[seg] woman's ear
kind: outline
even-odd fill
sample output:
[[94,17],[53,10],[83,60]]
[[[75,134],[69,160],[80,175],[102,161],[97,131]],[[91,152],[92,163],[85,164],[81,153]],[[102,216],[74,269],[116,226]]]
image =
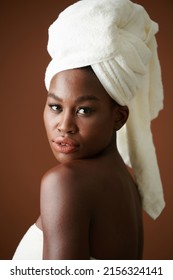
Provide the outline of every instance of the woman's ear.
[[114,112],[114,130],[117,131],[126,123],[129,115],[129,110],[127,106],[125,106],[117,105],[116,107],[115,105]]

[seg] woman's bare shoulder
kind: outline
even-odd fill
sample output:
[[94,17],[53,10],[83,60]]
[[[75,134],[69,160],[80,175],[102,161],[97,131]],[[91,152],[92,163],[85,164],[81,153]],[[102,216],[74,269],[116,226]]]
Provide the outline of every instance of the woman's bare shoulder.
[[65,188],[65,186],[71,190],[78,186],[80,184],[81,187],[85,181],[81,173],[82,171],[82,169],[79,163],[67,163],[65,164],[61,164],[54,167],[48,170],[43,176],[41,182],[41,188],[54,188],[54,187],[58,189],[59,188]]
[[81,168],[80,164],[69,163],[67,164],[57,165],[46,172],[43,177],[41,181],[41,200],[42,204],[49,208],[49,203],[51,200],[51,205],[54,204],[54,205],[58,204],[63,201],[64,204],[69,207],[75,204],[80,208],[84,203],[87,204],[87,196],[89,202],[89,196],[90,196],[89,192],[88,183],[84,175],[85,171],[82,172],[83,168]]
[[[57,166],[48,171],[43,177],[41,184],[41,216],[42,226],[45,238],[44,247],[44,258],[57,259],[89,258],[89,250],[87,230],[90,222],[89,197],[87,200],[87,192],[83,189],[86,189],[83,182],[77,177],[78,172],[77,171],[78,167],[67,164]],[[59,244],[57,251],[55,244]],[[76,240],[78,241],[76,245]]]

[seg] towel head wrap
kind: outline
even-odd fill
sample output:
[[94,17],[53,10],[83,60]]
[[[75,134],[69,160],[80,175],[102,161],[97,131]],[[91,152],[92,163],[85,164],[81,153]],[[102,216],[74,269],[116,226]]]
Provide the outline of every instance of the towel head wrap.
[[128,105],[130,113],[127,123],[117,133],[117,145],[120,153],[126,164],[132,166],[138,187],[142,198],[143,206],[147,213],[154,219],[158,217],[164,206],[164,201],[161,181],[150,125],[151,120],[156,117],[163,106],[163,91],[161,77],[160,66],[157,53],[157,46],[155,35],[158,30],[158,26],[149,16],[143,7],[128,0],[83,0],[75,3],[64,10],[50,27],[49,30],[48,51],[52,59],[46,70],[45,79],[46,88],[49,90],[51,80],[56,73],[64,70],[82,67],[90,65],[103,86],[107,92],[115,101],[121,105]]

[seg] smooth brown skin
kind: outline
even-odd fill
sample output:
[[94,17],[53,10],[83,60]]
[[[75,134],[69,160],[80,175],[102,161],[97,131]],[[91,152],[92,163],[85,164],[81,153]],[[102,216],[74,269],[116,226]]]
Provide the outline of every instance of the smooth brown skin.
[[[100,259],[142,259],[143,235],[141,205],[139,195],[135,184],[116,148],[116,131],[121,128],[128,118],[128,108],[117,104],[111,99],[102,86],[93,72],[83,68],[72,70],[68,70],[58,73],[52,80],[44,112],[44,120],[50,146],[58,162],[57,166],[48,171],[44,176],[41,183],[41,214],[36,223],[39,228],[43,230],[44,240],[43,259],[67,259],[71,260],[95,258]],[[57,137],[74,141],[78,147],[73,152],[58,152],[53,142]]]

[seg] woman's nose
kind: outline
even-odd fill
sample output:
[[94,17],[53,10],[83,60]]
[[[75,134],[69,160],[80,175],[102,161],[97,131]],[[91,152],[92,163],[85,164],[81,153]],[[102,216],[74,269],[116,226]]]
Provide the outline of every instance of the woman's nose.
[[65,134],[75,134],[78,130],[75,120],[75,116],[74,116],[68,112],[63,112],[65,113],[61,113],[61,116],[58,123],[57,127],[59,132],[64,135]]

